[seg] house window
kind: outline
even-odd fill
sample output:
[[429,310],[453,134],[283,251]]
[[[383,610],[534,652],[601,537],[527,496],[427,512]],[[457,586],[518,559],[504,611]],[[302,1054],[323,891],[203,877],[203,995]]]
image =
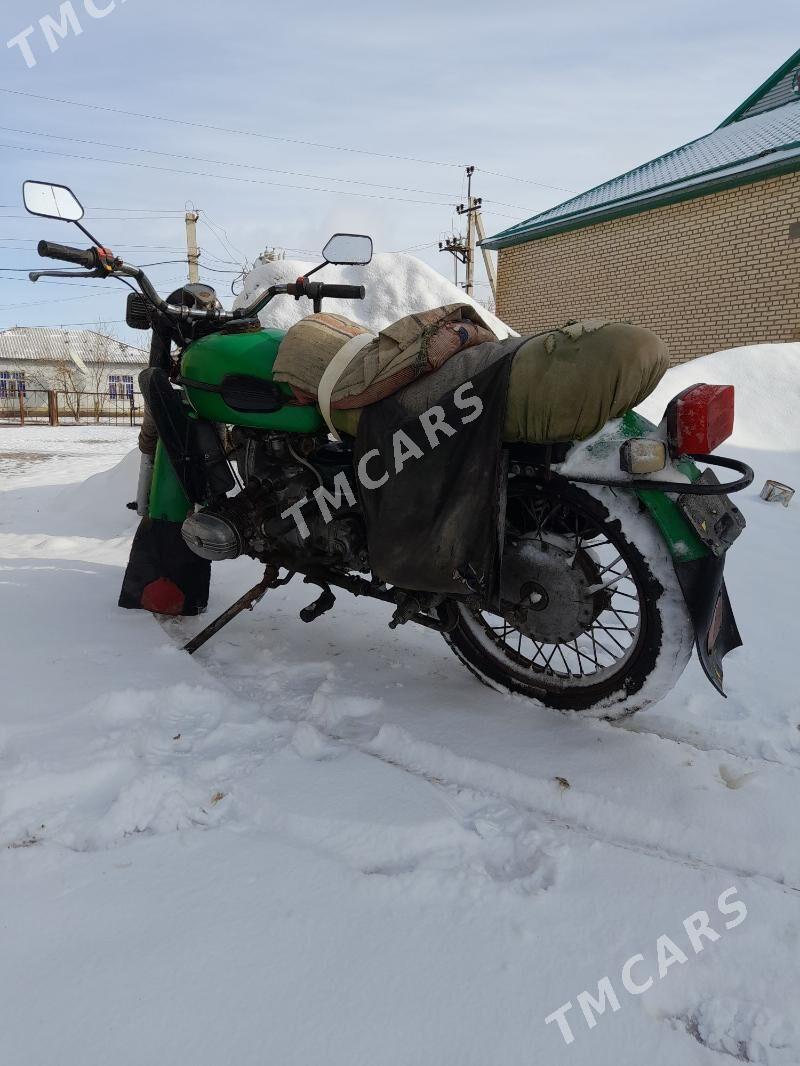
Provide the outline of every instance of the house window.
[[110,374],[108,379],[109,387],[109,394],[110,398],[115,399],[132,398],[134,392],[132,375],[128,375]]
[[25,375],[24,371],[0,371],[0,398],[15,398],[19,395],[25,396]]

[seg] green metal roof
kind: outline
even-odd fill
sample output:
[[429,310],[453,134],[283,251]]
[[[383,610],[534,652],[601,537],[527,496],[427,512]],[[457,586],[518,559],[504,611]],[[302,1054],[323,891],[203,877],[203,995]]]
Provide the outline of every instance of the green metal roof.
[[800,168],[800,98],[795,87],[800,76],[800,54],[799,50],[715,130],[704,136],[482,241],[483,248],[497,249],[544,238],[558,233],[639,212]]
[[721,124],[721,128],[743,118],[790,102],[797,97],[795,86],[795,79],[800,71],[800,50],[798,50],[757,89],[730,115]]

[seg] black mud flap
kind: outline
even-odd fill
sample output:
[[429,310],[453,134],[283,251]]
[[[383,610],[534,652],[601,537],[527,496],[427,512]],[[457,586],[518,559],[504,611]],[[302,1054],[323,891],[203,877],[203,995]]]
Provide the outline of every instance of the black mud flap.
[[675,569],[694,628],[698,655],[705,674],[720,694],[724,696],[722,661],[727,654],[743,644],[734,616],[723,577],[725,557],[723,553],[719,556],[711,555],[697,560],[685,562],[675,562]]
[[128,609],[141,609],[153,613],[179,616],[201,614],[208,605],[211,563],[194,554],[185,543],[181,534],[181,524],[158,519],[145,518],[141,521],[134,539],[119,600],[119,606]]

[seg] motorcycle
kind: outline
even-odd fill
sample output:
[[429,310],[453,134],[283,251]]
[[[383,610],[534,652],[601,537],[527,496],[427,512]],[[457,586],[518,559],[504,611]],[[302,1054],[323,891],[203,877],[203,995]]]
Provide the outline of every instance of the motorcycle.
[[[271,373],[284,332],[263,326],[259,316],[277,296],[308,300],[316,313],[326,299],[363,300],[364,286],[328,284],[310,278],[327,264],[367,265],[372,259],[372,240],[364,235],[337,234],[325,245],[322,264],[293,283],[271,286],[247,306],[225,311],[209,285],[187,285],[164,301],[141,269],[120,260],[82,225],[84,209],[69,188],[48,183],[25,182],[24,203],[30,214],[74,223],[92,242],[86,250],[41,241],[39,255],[78,265],[81,271],[42,270],[29,277],[117,278],[131,287],[125,320],[133,328],[152,331],[149,367],[139,379],[159,436],[149,493],[149,518],[175,524],[194,557],[213,562],[249,555],[265,565],[264,579],[186,646],[191,654],[239,613],[299,574],[321,593],[300,615],[309,623],[333,608],[336,589],[393,605],[392,628],[411,622],[440,633],[459,659],[485,684],[557,708],[613,720],[661,699],[677,682],[695,647],[705,675],[723,696],[723,656],[742,644],[723,579],[725,555],[746,524],[727,495],[750,485],[754,473],[744,463],[710,454],[733,432],[733,396],[731,386],[698,385],[673,398],[659,427],[630,410],[591,440],[570,444],[505,444],[505,498],[499,576],[493,590],[447,594],[393,587],[371,571],[368,532],[359,498],[347,501],[333,515],[308,511],[301,531],[291,517],[300,501],[339,487],[338,477],[354,473],[353,439],[333,441],[317,404],[298,405],[287,386],[274,381]],[[736,470],[739,479],[721,486],[710,466]]]

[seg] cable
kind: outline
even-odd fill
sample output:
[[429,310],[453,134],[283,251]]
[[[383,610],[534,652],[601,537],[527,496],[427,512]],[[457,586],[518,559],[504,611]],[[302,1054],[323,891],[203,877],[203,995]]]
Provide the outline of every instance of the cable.
[[394,250],[392,254],[402,254],[414,251],[421,250],[431,247],[438,247],[438,241],[434,241],[426,243],[420,244],[397,250]]
[[575,194],[576,190],[569,189],[536,181],[532,179],[519,177],[498,172],[480,167],[476,167],[476,171],[499,178],[532,185],[557,191],[571,193]]
[[[133,222],[150,221],[173,221],[166,216],[156,215],[151,216],[123,217],[110,216],[105,218],[99,218],[98,221],[118,221],[122,222],[129,221]],[[8,215],[0,215],[0,219],[30,220],[32,216],[28,213],[24,214]],[[34,150],[32,149],[27,149],[21,146],[7,146],[15,149],[13,150]]]
[[[360,154],[380,158],[412,162],[420,164],[463,169],[467,164],[436,160],[432,160],[398,154],[377,152],[350,146],[332,145],[252,131],[224,127],[165,116],[145,114],[102,105],[46,96],[25,91],[0,87],[0,92],[50,103],[54,103],[148,120],[174,124],[236,135],[300,145],[353,154]],[[481,172],[504,179],[566,192],[574,191],[525,178],[476,167]]]
[[0,148],[57,156],[63,158],[137,168],[177,174],[184,176],[196,176],[228,181],[295,189],[306,192],[312,191],[335,195],[413,203],[440,208],[450,206],[445,203],[379,194],[360,192],[353,190],[339,190],[297,185],[267,180],[184,170],[138,162],[113,160],[74,154],[33,147],[0,143]]
[[207,271],[231,275],[242,275],[250,272],[250,270],[241,268],[234,270],[225,270],[218,268],[211,267],[201,262],[199,265],[200,269],[200,272]]
[[[41,328],[53,329],[79,327],[93,326],[97,325],[97,319],[91,321],[72,323],[54,323]],[[125,320],[105,320],[104,325],[118,325],[127,324]],[[8,326],[0,326],[0,332],[19,327],[18,323]],[[20,327],[23,328],[38,328],[36,327]]]
[[[202,212],[201,223],[208,228],[225,253],[232,256],[240,255],[246,260],[246,256],[241,250],[233,246],[226,230],[212,221],[206,212]],[[233,259],[228,261],[229,265],[240,265],[237,260]]]
[[188,161],[291,176],[349,184],[357,184],[375,188],[416,193],[447,198],[449,193],[403,186],[383,184],[359,179],[353,179],[266,167],[227,160],[221,160],[135,146],[123,145],[83,138],[70,137],[46,132],[0,126],[0,130],[17,134],[91,145],[108,149],[142,153]]
[[19,308],[41,306],[91,299],[120,295],[115,291],[106,291],[99,297],[89,293],[74,297],[54,299],[11,304],[7,304],[0,306],[0,312],[5,312]]
[[134,112],[108,106],[45,96],[24,91],[0,87],[0,91],[7,94],[35,99],[50,103],[55,103],[153,121],[164,122],[213,131],[276,141],[348,153],[448,167],[462,168],[465,164],[418,158],[389,153],[384,153],[348,146],[332,145],[252,131],[224,127],[164,116]]

